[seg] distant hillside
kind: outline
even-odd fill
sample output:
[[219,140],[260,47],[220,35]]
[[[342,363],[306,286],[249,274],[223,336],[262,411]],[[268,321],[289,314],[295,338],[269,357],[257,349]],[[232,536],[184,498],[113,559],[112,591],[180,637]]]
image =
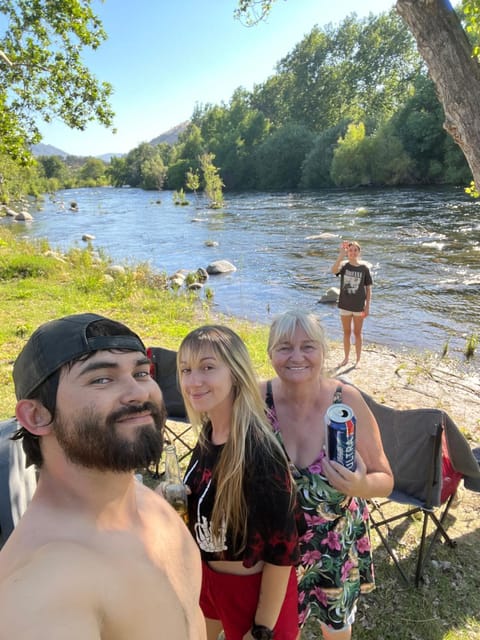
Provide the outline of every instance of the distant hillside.
[[157,137],[151,140],[149,144],[156,145],[162,143],[167,143],[172,145],[177,142],[179,135],[185,130],[189,123],[189,120],[182,123],[161,134]]
[[[33,154],[35,157],[44,156],[59,156],[64,159],[68,158],[84,158],[87,156],[75,156],[53,146],[48,144],[38,143],[40,144],[33,145],[31,149]],[[112,157],[121,157],[126,154],[118,153],[105,153],[94,157],[95,157],[107,163],[111,160]]]
[[51,145],[40,143],[32,146],[31,150],[35,157],[42,156],[59,156],[65,159],[69,154],[66,152]]
[[95,156],[96,158],[108,163],[110,162],[112,157],[120,158],[126,155],[125,153],[106,153],[104,154]]
[[[185,130],[190,121],[186,121],[161,134],[149,142],[152,146],[162,143],[167,143],[172,145],[176,143],[180,134]],[[42,156],[59,156],[64,159],[68,157],[72,157],[72,155],[51,145],[40,143],[32,146],[32,152],[35,157]],[[127,154],[117,153],[106,153],[95,156],[95,157],[109,163],[112,157],[121,157]],[[76,156],[80,158],[85,156]]]

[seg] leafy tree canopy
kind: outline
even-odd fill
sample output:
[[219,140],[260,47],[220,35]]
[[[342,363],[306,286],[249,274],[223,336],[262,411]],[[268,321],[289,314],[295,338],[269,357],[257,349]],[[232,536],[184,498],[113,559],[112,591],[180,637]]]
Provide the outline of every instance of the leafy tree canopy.
[[40,117],[47,123],[57,116],[70,127],[83,130],[89,122],[95,120],[108,127],[112,125],[113,113],[109,104],[112,87],[108,83],[99,81],[82,62],[82,53],[86,48],[97,49],[106,38],[102,24],[91,8],[92,0],[0,0],[0,153],[5,153],[17,161],[26,162],[30,158],[29,146],[41,140],[37,123]]
[[276,75],[255,88],[252,104],[263,111],[274,123],[286,124],[291,121],[301,123],[318,132],[334,126],[345,117],[355,120],[372,118],[379,122],[385,121],[398,107],[411,91],[412,81],[422,66],[422,62],[415,49],[413,39],[396,13],[392,11],[386,14],[360,19],[354,14],[347,17],[337,26],[327,25],[321,29],[315,26],[292,51],[279,62]]
[[466,26],[466,31],[471,37],[474,43],[473,54],[480,58],[480,0],[462,0],[461,6]]

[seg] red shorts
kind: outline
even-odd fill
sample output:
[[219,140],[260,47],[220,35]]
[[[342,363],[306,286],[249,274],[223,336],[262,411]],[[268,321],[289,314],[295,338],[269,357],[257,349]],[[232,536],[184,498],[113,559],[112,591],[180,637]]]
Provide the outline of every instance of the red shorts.
[[[200,598],[200,604],[205,618],[222,621],[226,640],[241,640],[253,624],[258,602],[262,573],[247,575],[236,575],[221,573],[212,570],[207,563],[202,562],[202,586]],[[295,569],[292,566],[285,597],[279,617],[275,626],[275,640],[296,640],[298,633],[298,593]]]

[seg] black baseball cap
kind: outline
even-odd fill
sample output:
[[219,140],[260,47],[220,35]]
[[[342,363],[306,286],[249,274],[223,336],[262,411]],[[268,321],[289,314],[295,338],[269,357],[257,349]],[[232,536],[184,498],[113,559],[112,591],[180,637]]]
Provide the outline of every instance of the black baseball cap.
[[114,335],[87,337],[87,330],[90,325],[100,320],[111,320],[93,313],[84,313],[68,316],[47,322],[36,329],[27,342],[14,363],[13,376],[17,400],[27,397],[51,375],[65,364],[82,356],[99,350],[122,349],[146,353],[146,349],[140,337],[123,324],[129,335]]

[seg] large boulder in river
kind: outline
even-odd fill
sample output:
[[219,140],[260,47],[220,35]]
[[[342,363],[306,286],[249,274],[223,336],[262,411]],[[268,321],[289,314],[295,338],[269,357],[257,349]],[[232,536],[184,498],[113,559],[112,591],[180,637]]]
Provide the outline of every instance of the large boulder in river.
[[33,216],[28,212],[26,211],[22,211],[17,213],[14,215],[14,220],[21,221],[29,221],[33,220]]
[[335,287],[330,287],[322,296],[319,301],[319,302],[324,303],[334,303],[338,302],[338,300],[340,292],[339,288]]
[[225,273],[232,272],[236,271],[237,269],[233,264],[226,260],[219,260],[213,262],[208,265],[206,270],[208,274],[213,275]]

